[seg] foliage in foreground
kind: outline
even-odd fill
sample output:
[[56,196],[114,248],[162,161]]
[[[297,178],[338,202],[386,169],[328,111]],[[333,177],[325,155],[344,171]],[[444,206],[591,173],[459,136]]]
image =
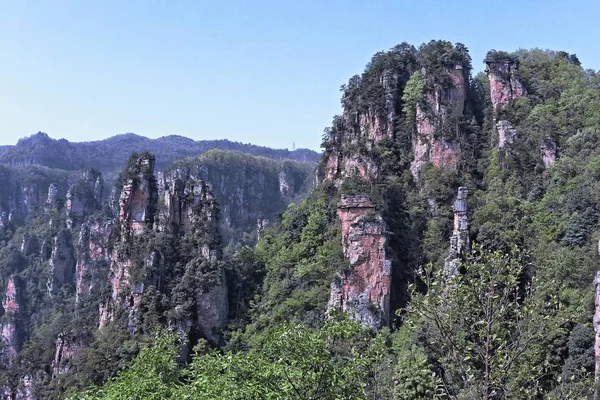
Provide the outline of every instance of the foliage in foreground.
[[[221,352],[198,345],[191,363],[178,366],[179,344],[175,335],[164,333],[158,335],[153,345],[143,349],[131,367],[102,387],[71,395],[71,399],[97,400],[138,399],[471,399],[497,399],[538,398],[547,392],[552,374],[553,330],[561,321],[558,303],[555,298],[537,295],[534,279],[528,274],[530,266],[523,255],[516,250],[509,254],[479,250],[463,262],[461,275],[444,281],[441,273],[425,270],[419,276],[427,288],[427,293],[413,292],[413,301],[408,309],[405,326],[392,334],[386,331],[376,334],[341,315],[335,315],[316,330],[302,324],[281,324],[261,335],[250,350],[243,352]],[[550,393],[557,399],[583,398],[589,395],[591,374],[582,373],[561,383]]]

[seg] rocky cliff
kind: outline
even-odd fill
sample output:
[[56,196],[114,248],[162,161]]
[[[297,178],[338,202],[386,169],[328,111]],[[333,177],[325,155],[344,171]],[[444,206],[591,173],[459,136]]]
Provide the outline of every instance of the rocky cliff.
[[513,143],[516,133],[511,122],[502,117],[502,112],[509,105],[511,101],[518,99],[526,95],[526,90],[520,79],[518,68],[518,62],[511,57],[499,55],[493,52],[489,52],[485,60],[486,66],[486,73],[488,77],[490,86],[490,96],[495,118],[494,119],[498,136],[498,147],[503,148],[506,143]]
[[470,251],[469,223],[468,214],[468,205],[467,201],[468,191],[467,187],[459,187],[455,203],[453,207],[454,215],[454,226],[453,233],[450,239],[450,251],[448,256],[445,260],[443,271],[444,277],[449,278],[458,275],[459,271],[460,258],[464,254]]
[[0,365],[5,368],[10,367],[21,348],[26,338],[27,330],[27,311],[25,308],[26,299],[24,282],[18,276],[11,276],[6,283],[2,305],[2,316],[0,320],[0,342],[3,346],[0,350]]
[[355,196],[342,196],[339,206],[338,215],[341,222],[343,253],[349,264],[349,269],[340,272],[336,280],[332,283],[329,306],[347,312],[357,320],[377,330],[389,324],[390,316],[391,274],[391,261],[386,258],[386,247],[385,224],[374,208],[373,204],[367,196],[361,195]]
[[[460,152],[459,146],[455,135],[450,134],[448,127],[449,114],[462,115],[467,97],[468,75],[468,69],[461,62],[453,65],[447,65],[443,67],[444,72],[450,78],[449,83],[445,85],[435,84],[432,89],[424,94],[424,98],[416,104],[416,133],[413,138],[413,148],[414,156],[410,169],[414,177],[418,179],[420,170],[426,162],[431,162],[434,166],[442,168],[456,168],[459,162]],[[420,73],[426,80],[428,72],[424,67]]]

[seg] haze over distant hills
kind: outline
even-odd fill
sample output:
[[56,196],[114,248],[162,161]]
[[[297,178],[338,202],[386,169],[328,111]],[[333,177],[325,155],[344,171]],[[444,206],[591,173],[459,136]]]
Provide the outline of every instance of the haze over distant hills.
[[158,167],[164,167],[181,158],[197,156],[211,149],[233,150],[257,156],[262,156],[278,160],[287,159],[306,162],[318,162],[321,154],[308,149],[299,149],[292,151],[285,149],[276,149],[226,140],[207,140],[195,141],[189,138],[174,135],[153,139],[130,133],[117,135],[100,141],[78,142],[71,142],[65,139],[54,139],[41,131],[33,135],[19,140],[17,144],[12,146],[0,146],[0,163],[12,165],[36,164],[54,168],[71,170],[92,167],[102,170],[112,169],[115,165],[121,167],[133,152],[147,151],[156,155]]

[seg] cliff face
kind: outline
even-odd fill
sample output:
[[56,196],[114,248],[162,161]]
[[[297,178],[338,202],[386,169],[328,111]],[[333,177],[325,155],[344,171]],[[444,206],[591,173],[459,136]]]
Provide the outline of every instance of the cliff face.
[[349,91],[342,100],[344,108],[343,116],[336,119],[326,138],[327,142],[325,153],[324,181],[332,182],[336,187],[340,185],[343,179],[356,176],[366,181],[374,181],[379,179],[379,166],[366,152],[348,151],[349,147],[363,147],[367,150],[371,149],[385,139],[390,139],[394,137],[396,121],[398,117],[397,108],[399,98],[402,94],[399,79],[399,73],[391,69],[385,69],[376,76],[377,86],[381,91],[381,106],[369,105],[365,107],[357,107],[355,98]]
[[[191,254],[179,254],[178,260],[190,259],[185,273],[194,276],[199,274],[196,268],[200,268],[211,277],[185,285],[185,290],[191,293],[195,307],[195,314],[182,321],[172,321],[178,326],[188,326],[187,334],[198,334],[213,343],[219,343],[221,335],[227,323],[228,310],[227,289],[223,267],[221,263],[221,244],[218,231],[219,206],[208,185],[185,168],[175,169],[166,174],[160,174],[158,182],[154,179],[152,159],[139,158],[135,164],[142,172],[125,182],[120,199],[117,226],[120,226],[120,237],[109,258],[110,262],[109,275],[111,295],[100,304],[100,329],[115,319],[123,311],[127,316],[127,326],[131,334],[137,332],[141,316],[139,307],[147,287],[151,285],[161,291],[164,278],[161,265],[165,262],[163,254],[151,244],[136,240],[143,232],[145,237],[155,237],[159,234],[166,235],[184,246]],[[96,253],[100,258],[105,255],[104,245],[100,244]],[[103,227],[101,239],[107,240],[106,229]],[[157,203],[158,196],[163,200]]]
[[74,252],[72,245],[71,231],[67,229],[62,229],[54,239],[54,243],[50,259],[50,265],[47,286],[49,295],[52,296],[64,285],[72,282],[75,270],[75,264],[76,262]]
[[194,264],[198,262],[205,265],[204,270],[209,272],[210,277],[196,283],[191,289],[195,305],[195,314],[191,320],[172,322],[187,332],[193,334],[195,329],[203,338],[216,345],[221,342],[222,332],[226,328],[229,309],[227,287],[224,270],[220,262],[222,252],[218,228],[219,206],[210,188],[205,182],[191,174],[189,170],[182,169],[173,171],[168,175],[163,177],[164,181],[161,185],[164,189],[164,203],[158,225],[158,230],[169,232],[180,235],[183,241],[194,245],[199,252],[186,267],[186,274],[190,273],[198,267]]
[[2,303],[3,311],[3,315],[0,321],[0,341],[2,345],[0,352],[0,364],[5,368],[10,367],[14,359],[21,348],[26,338],[27,328],[25,304],[24,282],[19,278],[15,276],[11,276],[8,280],[5,289],[4,299]]
[[486,71],[490,84],[490,91],[491,101],[495,112],[498,112],[508,105],[511,100],[517,99],[523,97],[527,93],[525,88],[520,79],[517,62],[510,59],[504,59],[496,60],[486,59]]
[[[433,92],[425,94],[424,101],[416,105],[416,133],[413,138],[413,148],[414,156],[410,169],[414,177],[418,179],[419,171],[426,162],[431,162],[434,166],[442,168],[456,168],[460,157],[460,151],[458,142],[445,136],[443,131],[446,129],[445,124],[449,114],[462,115],[467,97],[467,79],[463,63],[458,63],[452,66],[443,67],[452,84],[446,87],[437,86],[433,88]],[[422,75],[427,78],[427,71],[423,68]]]
[[56,341],[55,356],[51,365],[52,377],[55,378],[69,371],[71,367],[71,363],[73,359],[82,349],[84,345],[82,341],[77,336],[62,333],[58,335]]
[[378,329],[389,324],[391,285],[391,263],[386,257],[386,249],[385,224],[379,215],[375,213],[374,207],[371,201],[367,196],[359,195],[355,196],[343,196],[339,206],[338,213],[342,226],[342,240],[344,256],[350,263],[349,270],[341,272],[336,281],[331,284],[330,307],[347,312],[357,320],[374,329]]
[[520,98],[526,95],[526,90],[521,81],[518,70],[518,63],[511,59],[488,59],[486,61],[486,71],[490,84],[490,96],[495,118],[496,129],[498,133],[498,147],[503,148],[505,144],[514,142],[516,132],[511,122],[505,119],[499,119],[498,116],[508,105],[512,101]]
[[450,250],[449,255],[445,260],[443,273],[446,278],[458,275],[460,259],[461,255],[470,251],[469,223],[468,216],[468,206],[467,201],[468,191],[466,187],[459,187],[456,200],[454,204],[454,225],[453,234],[450,239]]
[[102,284],[99,274],[109,262],[111,253],[109,248],[111,239],[113,232],[114,222],[110,219],[95,218],[91,217],[81,227],[76,249],[77,256],[76,263],[76,302],[78,303],[84,298],[90,295],[96,286]]
[[100,209],[102,204],[103,180],[101,175],[98,171],[91,169],[87,169],[82,172],[82,176],[77,184],[71,186],[67,192],[66,196],[67,226],[72,227],[74,223],[81,223],[85,217]]
[[154,157],[150,155],[144,155],[130,161],[126,173],[126,177],[119,200],[119,210],[117,224],[119,228],[119,239],[112,251],[110,258],[109,277],[111,292],[110,298],[104,300],[99,306],[100,318],[99,323],[100,329],[114,319],[118,310],[130,309],[130,324],[134,317],[132,313],[138,306],[141,292],[143,294],[143,282],[135,282],[131,281],[132,269],[131,247],[134,238],[144,233],[152,230],[157,209],[158,193],[156,181],[154,174]]

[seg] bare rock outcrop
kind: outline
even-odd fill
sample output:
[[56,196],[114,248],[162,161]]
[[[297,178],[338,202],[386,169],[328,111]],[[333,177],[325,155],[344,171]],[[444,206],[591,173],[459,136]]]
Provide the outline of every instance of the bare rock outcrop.
[[47,284],[48,294],[52,297],[60,287],[73,281],[76,260],[73,247],[71,242],[72,238],[70,229],[62,229],[54,239],[50,261],[49,274]]
[[[597,271],[594,278],[595,292],[594,298],[595,300],[595,310],[593,318],[593,325],[595,333],[595,343],[594,347],[595,355],[595,385],[594,400],[600,399],[600,271]],[[600,252],[600,241],[599,243],[599,254]]]
[[54,378],[69,371],[71,368],[71,364],[73,360],[80,352],[84,346],[84,342],[80,338],[75,335],[64,333],[58,335],[56,342],[56,346],[54,359],[51,364],[52,376]]
[[365,149],[369,150],[382,141],[393,137],[397,115],[397,102],[401,93],[398,74],[394,70],[384,69],[379,76],[379,83],[382,89],[382,109],[379,110],[372,106],[359,110],[356,106],[353,99],[346,97],[342,99],[344,109],[343,116],[336,118],[327,135],[327,145],[324,156],[325,158],[323,176],[323,180],[332,182],[337,188],[345,178],[356,176],[368,181],[373,181],[379,179],[379,168],[376,162],[365,152],[347,151],[348,147],[364,145]]
[[5,289],[4,298],[2,304],[3,314],[0,320],[0,342],[2,346],[0,346],[0,364],[5,368],[9,367],[20,350],[26,338],[27,329],[25,304],[24,282],[16,276],[11,276],[8,280]]
[[341,272],[331,286],[329,307],[347,312],[358,321],[374,329],[379,329],[389,324],[391,283],[391,262],[386,257],[386,247],[385,224],[368,196],[359,195],[349,196],[343,195],[337,212],[342,225],[342,240],[344,256],[349,261],[349,269]]
[[70,227],[77,223],[82,223],[86,217],[90,215],[100,208],[102,204],[103,180],[101,173],[93,169],[87,169],[82,172],[80,180],[75,184],[71,186],[67,192],[66,199],[67,225]]
[[512,122],[502,117],[502,111],[509,105],[511,101],[518,99],[526,95],[527,91],[521,81],[518,66],[518,61],[508,56],[504,57],[495,53],[490,52],[485,60],[486,66],[486,71],[490,84],[490,96],[494,114],[495,127],[498,133],[498,148],[502,149],[507,144],[512,144],[516,136],[516,130],[513,126]]
[[453,234],[450,240],[450,250],[449,255],[445,260],[443,274],[446,279],[458,275],[459,271],[460,257],[464,254],[470,252],[469,224],[468,215],[468,206],[467,202],[468,190],[466,187],[459,187],[456,200],[454,204],[454,225]]
[[[452,83],[449,87],[435,87],[433,91],[424,95],[424,101],[416,105],[416,133],[413,138],[413,150],[414,156],[410,169],[414,177],[418,180],[419,172],[425,163],[430,162],[436,167],[445,168],[457,168],[460,156],[459,142],[444,136],[444,129],[445,121],[451,112],[459,116],[463,113],[467,95],[467,79],[465,75],[465,69],[462,63],[452,65],[446,66],[445,70]],[[424,68],[422,73],[425,77],[427,72]]]
[[97,284],[99,284],[99,275],[102,269],[107,266],[111,256],[110,245],[110,240],[112,236],[114,223],[109,218],[108,220],[90,217],[81,227],[79,237],[76,248],[76,297],[77,304],[85,297],[90,295]]

